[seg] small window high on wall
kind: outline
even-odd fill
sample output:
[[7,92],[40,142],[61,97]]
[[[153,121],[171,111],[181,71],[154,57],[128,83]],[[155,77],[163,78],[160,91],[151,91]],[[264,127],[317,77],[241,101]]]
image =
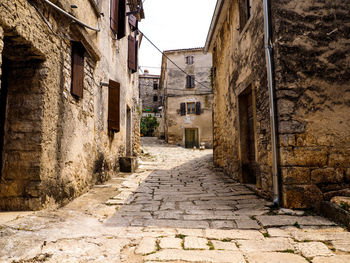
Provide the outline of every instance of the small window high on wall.
[[83,96],[84,80],[84,56],[85,50],[83,46],[80,42],[72,42],[72,49],[71,58],[72,62],[71,69],[72,67],[71,78],[71,94],[78,98],[82,98]]
[[192,56],[187,56],[186,59],[186,64],[190,65],[194,63],[194,57]]
[[110,26],[113,33],[117,35],[117,39],[119,39],[123,38],[126,34],[126,0],[111,0],[110,13]]

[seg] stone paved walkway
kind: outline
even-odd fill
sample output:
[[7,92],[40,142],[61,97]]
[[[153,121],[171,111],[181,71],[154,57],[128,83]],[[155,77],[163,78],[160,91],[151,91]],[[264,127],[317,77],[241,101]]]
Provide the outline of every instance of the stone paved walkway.
[[262,263],[335,262],[350,262],[350,233],[327,219],[299,211],[281,209],[275,210],[271,208],[271,203],[259,198],[250,190],[244,186],[236,183],[212,167],[212,150],[191,150],[167,145],[153,138],[144,138],[144,154],[138,172],[133,174],[118,174],[104,185],[97,186],[87,193],[63,208],[52,211],[17,213],[0,213],[0,262],[125,262],[129,263],[182,262]]

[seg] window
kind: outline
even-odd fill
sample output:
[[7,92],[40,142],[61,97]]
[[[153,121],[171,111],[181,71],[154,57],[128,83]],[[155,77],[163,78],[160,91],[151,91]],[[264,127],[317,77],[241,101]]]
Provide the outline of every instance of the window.
[[244,28],[251,15],[251,4],[252,0],[239,0],[239,9],[240,27],[240,31],[241,33]]
[[71,56],[72,64],[71,69],[72,67],[71,80],[71,94],[77,97],[78,98],[82,98],[83,96],[84,80],[84,56],[85,50],[83,46],[80,42],[72,42],[72,52]]
[[187,56],[186,59],[186,64],[190,65],[194,63],[194,57],[192,56]]
[[132,72],[133,73],[137,72],[137,68],[138,50],[138,41],[136,41],[136,39],[130,35],[128,37],[128,66],[129,68]]
[[187,75],[186,78],[186,88],[194,88],[195,84],[194,85],[195,81],[195,76],[193,75]]
[[187,114],[195,114],[196,111],[195,104],[194,102],[190,102],[188,103],[187,104]]
[[135,16],[131,14],[130,14],[128,18],[128,21],[130,26],[133,31],[137,29],[138,27],[138,21],[136,17],[137,16]]
[[124,0],[111,0],[110,15],[110,26],[113,33],[117,35],[117,39],[122,39],[125,35],[125,31],[126,5],[126,1]]
[[109,81],[108,100],[108,129],[114,132],[119,132],[120,130],[120,84],[117,82],[111,80]]
[[158,96],[156,95],[153,96],[153,101],[156,102],[158,101]]
[[153,83],[153,89],[156,90],[158,89],[158,83]]

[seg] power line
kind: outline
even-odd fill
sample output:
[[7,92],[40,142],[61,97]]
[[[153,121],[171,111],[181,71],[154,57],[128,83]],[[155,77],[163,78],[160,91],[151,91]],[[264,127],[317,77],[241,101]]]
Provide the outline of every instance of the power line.
[[[191,76],[189,74],[181,68],[162,51],[146,36],[143,32],[138,29],[138,30],[149,43],[154,47],[164,56],[177,68],[187,76]],[[200,82],[195,79],[194,80],[194,81],[208,89],[212,89],[211,88],[206,86]]]
[[[151,68],[160,69],[163,67],[149,66],[140,66],[138,67],[147,68]],[[197,68],[208,68],[209,69],[213,67],[194,67]],[[176,68],[172,68],[168,67],[168,69],[174,69]]]

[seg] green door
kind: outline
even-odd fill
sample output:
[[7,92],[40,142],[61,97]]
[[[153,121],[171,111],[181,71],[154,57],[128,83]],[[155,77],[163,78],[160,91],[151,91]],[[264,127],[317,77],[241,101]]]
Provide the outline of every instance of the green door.
[[186,128],[185,131],[185,147],[188,148],[199,147],[198,134],[198,129],[196,128]]

